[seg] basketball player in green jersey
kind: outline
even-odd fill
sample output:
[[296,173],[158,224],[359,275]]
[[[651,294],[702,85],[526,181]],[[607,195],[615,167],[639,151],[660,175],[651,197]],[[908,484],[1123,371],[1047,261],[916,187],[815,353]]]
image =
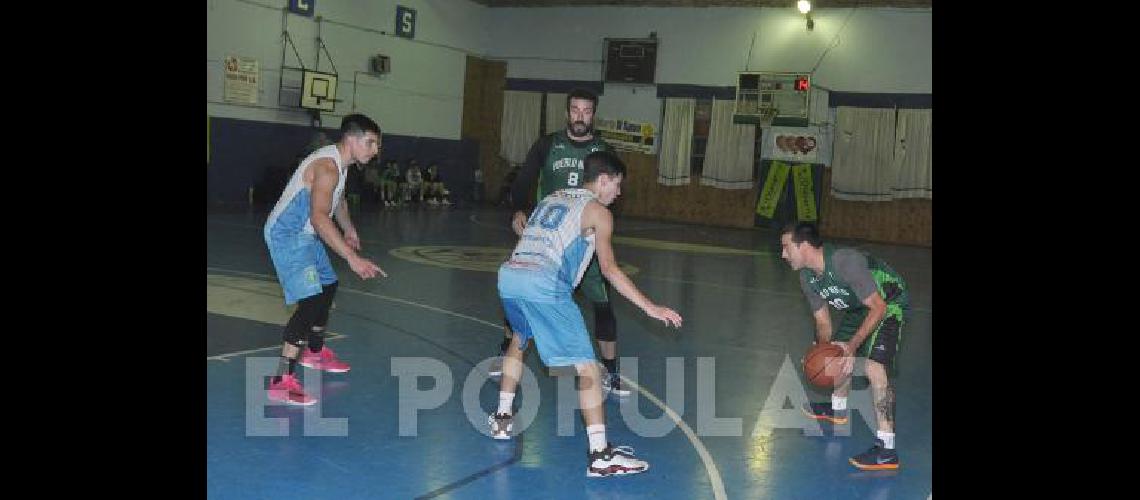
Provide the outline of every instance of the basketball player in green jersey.
[[[866,372],[871,384],[878,429],[876,443],[870,450],[849,459],[851,464],[862,470],[890,470],[900,468],[894,437],[895,390],[888,376],[888,369],[894,373],[894,363],[902,333],[905,311],[909,306],[905,282],[887,263],[851,248],[837,248],[823,242],[815,225],[808,223],[786,225],[781,234],[782,256],[794,270],[799,271],[801,287],[808,300],[815,319],[817,343],[832,343],[842,347],[846,355],[842,376],[832,394],[832,403],[809,403],[802,409],[811,418],[844,425],[848,420],[846,406],[855,354],[866,359]],[[838,329],[833,330],[828,309],[828,304],[845,313]]]
[[[595,151],[613,151],[600,137],[594,134],[593,124],[598,98],[593,92],[575,88],[567,96],[567,123],[565,128],[539,138],[529,151],[526,162],[512,186],[512,198],[523,208],[514,214],[512,224],[514,231],[521,236],[533,205],[528,194],[534,190],[535,177],[539,178],[536,200],[541,200],[556,190],[568,188],[581,188],[584,183],[584,158]],[[595,320],[594,336],[598,340],[602,361],[609,374],[602,377],[603,389],[617,396],[627,396],[631,393],[622,387],[618,373],[616,338],[616,319],[611,308],[607,283],[601,272],[595,256],[585,273],[578,288],[593,305]],[[505,337],[500,347],[501,354],[509,346],[511,335],[510,326],[504,326]],[[498,374],[500,363],[493,365],[492,374]]]

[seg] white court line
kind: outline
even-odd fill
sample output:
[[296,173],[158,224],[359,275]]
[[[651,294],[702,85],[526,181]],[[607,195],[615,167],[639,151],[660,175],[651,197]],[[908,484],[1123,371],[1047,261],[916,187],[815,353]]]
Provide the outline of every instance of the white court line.
[[[230,357],[254,353],[267,350],[280,349],[280,345],[273,346],[255,349],[226,353],[213,356],[209,356],[205,359],[216,361],[228,362]],[[328,341],[335,340],[348,337],[348,335],[340,334],[332,334],[325,340]]]
[[[338,287],[338,292],[342,290],[348,292],[359,294],[425,309],[440,313],[457,317],[480,323],[501,331],[502,324],[491,323],[480,319],[462,314],[407,300],[389,296],[367,292],[346,287]],[[262,278],[267,280],[276,281],[276,276],[210,267],[207,267],[207,271],[218,271]]]
[[[722,478],[714,461],[707,449],[689,426],[670,408],[653,394],[622,375],[623,380],[664,411],[681,429],[692,444],[703,464],[709,477],[713,491],[715,500],[722,500],[727,499]],[[502,325],[485,321],[480,319],[415,302],[353,289],[345,287],[337,289],[401,303],[414,306],[449,315],[466,319],[489,326],[496,329],[500,329]],[[274,280],[274,276],[219,268],[207,267],[207,271],[216,271],[264,278]],[[272,348],[264,348],[247,352],[253,352]]]
[[[800,297],[803,293],[787,292],[770,289],[740,286],[708,282],[675,279],[642,274],[638,279],[644,279],[696,285],[747,291],[790,297]],[[474,213],[468,218],[476,225],[514,232],[508,228],[501,228],[478,221]],[[210,222],[214,224],[239,227],[257,227],[251,225],[221,222]],[[910,310],[915,312],[932,313],[932,309],[911,306]],[[483,322],[481,320],[441,310],[435,311],[455,315],[478,322]],[[264,275],[219,269],[218,270],[240,274],[246,274],[261,277],[268,277]],[[378,295],[372,295],[386,300],[401,301],[401,299]],[[431,307],[415,303],[408,304],[435,310]],[[366,292],[361,292],[348,289],[355,292],[370,295]],[[370,241],[362,239],[362,243]],[[276,277],[267,276],[272,280]]]
[[624,376],[618,375],[621,379],[634,388],[663,410],[681,429],[692,443],[703,463],[712,484],[714,496],[717,500],[722,500],[727,498],[724,485],[715,462],[708,451],[694,431],[670,408],[651,393]]

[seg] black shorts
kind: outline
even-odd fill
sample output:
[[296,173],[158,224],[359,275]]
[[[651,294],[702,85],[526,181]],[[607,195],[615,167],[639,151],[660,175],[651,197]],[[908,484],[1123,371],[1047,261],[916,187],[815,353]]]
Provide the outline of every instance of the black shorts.
[[[902,318],[894,314],[887,314],[880,322],[878,327],[867,337],[857,351],[857,355],[873,360],[887,367],[893,367],[901,339],[904,322]],[[865,317],[865,314],[855,314],[847,313],[832,338],[836,341],[847,342],[852,338]]]

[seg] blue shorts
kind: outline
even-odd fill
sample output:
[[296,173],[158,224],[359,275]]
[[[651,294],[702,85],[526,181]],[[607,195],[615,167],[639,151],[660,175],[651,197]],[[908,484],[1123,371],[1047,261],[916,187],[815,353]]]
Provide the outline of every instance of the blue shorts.
[[302,299],[322,293],[322,285],[330,285],[337,282],[337,277],[322,242],[317,235],[305,233],[286,235],[273,233],[271,227],[267,226],[264,235],[277,276],[282,288],[286,304],[294,304]]
[[504,267],[500,269],[498,286],[503,307],[511,328],[519,338],[520,348],[525,350],[530,339],[534,338],[541,360],[549,367],[569,366],[596,361],[592,342],[580,311],[569,293],[559,298],[527,293],[534,290],[535,281],[533,272],[508,269]]

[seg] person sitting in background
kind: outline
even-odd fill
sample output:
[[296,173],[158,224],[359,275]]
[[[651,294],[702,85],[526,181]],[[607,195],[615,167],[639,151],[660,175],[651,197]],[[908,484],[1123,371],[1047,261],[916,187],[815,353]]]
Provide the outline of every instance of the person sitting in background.
[[345,187],[346,197],[349,204],[349,208],[353,210],[360,210],[361,196],[364,186],[364,166],[360,163],[354,163],[348,169]]
[[424,179],[429,205],[450,205],[451,203],[447,197],[448,193],[443,183],[441,175],[438,168],[438,164],[433,162],[429,167]]
[[404,197],[405,202],[410,202],[414,196],[418,203],[423,201],[424,193],[424,187],[422,171],[419,166],[417,160],[412,159],[405,174],[406,182],[406,191]]
[[516,165],[508,173],[504,179],[502,187],[500,192],[499,205],[505,206],[509,208],[514,208],[514,203],[511,188],[521,169],[521,165]]
[[472,198],[477,205],[482,201],[484,184],[483,171],[478,165],[474,172],[474,179],[475,183]]
[[386,167],[383,171],[381,185],[381,196],[384,206],[389,207],[396,207],[399,203],[399,195],[400,173],[398,165],[395,160],[388,160]]
[[364,203],[370,206],[375,206],[379,197],[380,183],[381,185],[380,164],[377,157],[374,157],[365,168],[364,184],[365,183]]

